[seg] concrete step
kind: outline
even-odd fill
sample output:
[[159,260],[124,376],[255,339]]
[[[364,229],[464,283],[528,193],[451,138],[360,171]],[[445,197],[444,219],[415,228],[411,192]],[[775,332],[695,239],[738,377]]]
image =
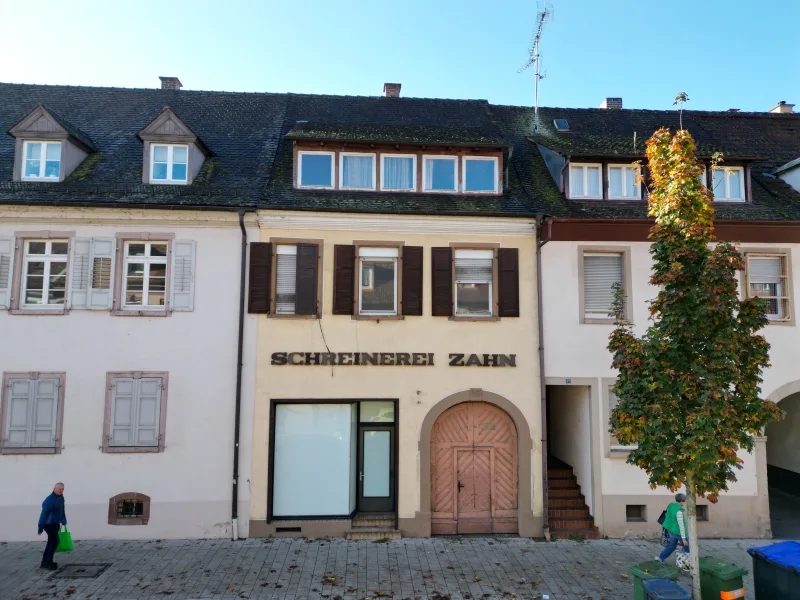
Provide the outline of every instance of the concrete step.
[[352,528],[372,527],[393,528],[395,523],[394,517],[380,517],[376,518],[358,517],[354,517],[352,520]]
[[549,522],[551,530],[555,529],[568,530],[573,530],[594,529],[594,523],[592,517],[585,517],[583,518],[553,519]]
[[346,538],[349,540],[369,540],[373,541],[380,540],[399,540],[402,536],[400,531],[392,528],[380,527],[358,527],[348,530]]
[[588,529],[572,529],[568,530],[560,529],[555,529],[551,526],[550,531],[551,539],[555,537],[560,540],[569,540],[571,534],[573,538],[584,539],[601,539],[602,536],[596,528]]

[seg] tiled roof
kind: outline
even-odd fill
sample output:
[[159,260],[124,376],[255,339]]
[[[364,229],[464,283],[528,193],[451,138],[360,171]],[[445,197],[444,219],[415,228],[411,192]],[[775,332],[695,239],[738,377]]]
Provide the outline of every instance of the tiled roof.
[[365,124],[311,123],[298,122],[287,132],[286,139],[295,140],[323,140],[345,142],[412,144],[421,144],[435,146],[500,147],[506,145],[497,128],[488,128],[456,126],[426,126],[411,124],[399,125]]

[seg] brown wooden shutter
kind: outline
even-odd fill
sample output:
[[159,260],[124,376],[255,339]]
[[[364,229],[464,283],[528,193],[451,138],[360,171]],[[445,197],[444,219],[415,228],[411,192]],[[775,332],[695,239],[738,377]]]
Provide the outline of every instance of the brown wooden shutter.
[[269,313],[270,304],[271,280],[272,243],[256,242],[250,242],[250,263],[248,307],[248,313],[264,314]]
[[432,316],[452,316],[453,312],[452,304],[453,300],[452,269],[452,249],[448,247],[436,247],[431,249],[432,265]]
[[355,278],[355,266],[356,261],[355,256],[355,246],[349,245],[334,245],[334,285],[333,314],[340,315],[352,315],[354,308]]
[[410,316],[419,316],[423,315],[422,308],[423,278],[423,247],[404,246],[402,250],[402,314]]
[[499,300],[498,315],[501,317],[519,317],[519,253],[517,248],[500,248],[498,251],[498,292]]
[[314,315],[319,314],[317,303],[318,261],[318,246],[314,244],[298,244],[296,258],[296,282],[295,315]]

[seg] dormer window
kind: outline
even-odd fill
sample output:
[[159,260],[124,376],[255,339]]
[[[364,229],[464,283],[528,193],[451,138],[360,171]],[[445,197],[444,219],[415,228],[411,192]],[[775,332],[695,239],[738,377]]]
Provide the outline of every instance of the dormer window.
[[151,183],[168,183],[185,184],[187,180],[188,156],[188,145],[183,145],[151,144]]
[[498,159],[493,157],[463,157],[463,190],[466,192],[477,192],[496,193],[498,184],[497,170],[498,166]]
[[58,180],[60,175],[61,155],[61,142],[30,142],[26,141],[24,144],[24,152],[25,158],[23,179],[38,180],[45,179]]
[[744,179],[744,167],[718,167],[713,169],[713,192],[715,201],[745,202]]
[[603,199],[601,180],[602,173],[600,164],[593,164],[571,163],[569,177],[569,197],[573,199]]
[[609,199],[626,200],[641,200],[641,186],[637,180],[638,174],[638,167],[631,165],[608,165],[608,173]]
[[423,191],[449,192],[453,192],[457,191],[456,182],[457,157],[453,156],[423,156]]
[[376,154],[352,153],[342,152],[340,155],[340,189],[371,190],[375,190],[376,160]]
[[381,190],[408,191],[416,191],[416,155],[386,154],[382,154],[381,181]]
[[334,188],[334,160],[335,154],[332,152],[300,151],[298,154],[298,187],[330,189]]

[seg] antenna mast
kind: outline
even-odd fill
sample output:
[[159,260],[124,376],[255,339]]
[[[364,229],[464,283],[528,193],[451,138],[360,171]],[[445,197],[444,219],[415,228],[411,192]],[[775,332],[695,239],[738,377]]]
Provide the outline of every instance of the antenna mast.
[[534,115],[534,132],[538,131],[539,127],[539,81],[544,78],[540,71],[540,57],[539,48],[544,26],[550,13],[548,10],[546,0],[544,0],[542,12],[537,13],[537,26],[533,41],[529,53],[529,60],[518,72],[523,72],[533,64],[534,68],[535,100]]

